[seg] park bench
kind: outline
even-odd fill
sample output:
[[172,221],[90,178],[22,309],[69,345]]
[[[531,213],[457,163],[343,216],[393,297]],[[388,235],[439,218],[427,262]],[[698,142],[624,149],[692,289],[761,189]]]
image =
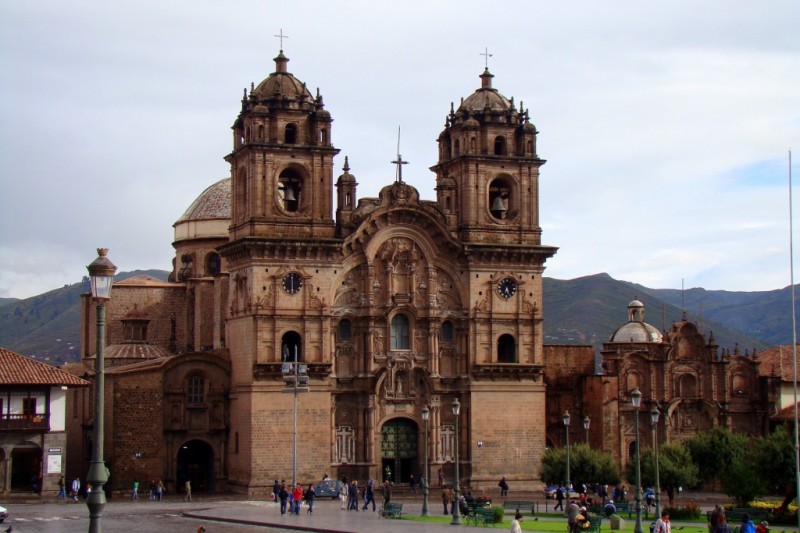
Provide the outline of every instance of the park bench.
[[602,520],[602,516],[589,514],[587,512],[587,518],[589,525],[585,527],[579,527],[578,530],[581,533],[600,533],[600,531]]
[[531,501],[511,500],[504,500],[503,505],[504,509],[510,509],[521,512],[524,511],[529,510],[532,515],[536,513],[535,512],[536,502]]
[[381,510],[381,515],[387,518],[402,518],[402,513],[403,503],[388,502]]
[[623,513],[627,513],[629,520],[635,511],[635,503],[627,501],[621,501],[619,502],[615,502],[614,504],[616,508],[617,514],[621,515]]
[[466,520],[467,524],[478,525],[484,526],[489,525],[495,526],[496,522],[496,517],[494,509],[495,508],[483,506],[484,507],[475,507],[473,511],[466,516]]

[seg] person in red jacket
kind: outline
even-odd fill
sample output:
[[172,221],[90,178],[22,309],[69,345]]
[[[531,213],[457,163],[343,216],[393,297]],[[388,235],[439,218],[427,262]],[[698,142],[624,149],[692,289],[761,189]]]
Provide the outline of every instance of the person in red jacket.
[[303,490],[301,485],[298,481],[292,492],[293,498],[293,510],[292,510],[295,515],[299,515],[300,506],[303,498]]

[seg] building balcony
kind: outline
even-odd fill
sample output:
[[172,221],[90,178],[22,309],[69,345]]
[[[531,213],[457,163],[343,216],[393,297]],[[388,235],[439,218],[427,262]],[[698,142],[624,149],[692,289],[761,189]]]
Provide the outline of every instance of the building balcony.
[[34,415],[22,414],[9,414],[0,416],[0,432],[35,431],[49,431],[50,427],[49,420],[49,414],[38,414]]

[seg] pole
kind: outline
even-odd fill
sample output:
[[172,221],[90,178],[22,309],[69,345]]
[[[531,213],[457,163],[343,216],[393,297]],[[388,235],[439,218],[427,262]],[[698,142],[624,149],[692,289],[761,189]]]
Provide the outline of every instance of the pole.
[[429,422],[427,416],[425,419],[425,437],[424,441],[425,453],[425,469],[423,477],[423,485],[422,489],[423,493],[422,516],[426,517],[430,516],[428,504],[429,489],[428,488],[429,484],[428,480],[429,476],[429,466],[428,443],[428,428]]
[[460,499],[459,460],[459,415],[455,415],[455,420],[455,495],[455,501],[453,505],[451,525],[461,525],[459,503]]
[[[797,372],[798,368],[797,361],[797,338],[796,317],[793,254],[793,212],[792,189],[792,153],[789,149],[788,157],[789,199],[789,233],[790,271],[792,332],[793,340],[792,344],[793,378],[794,428],[795,478],[795,485],[796,495],[800,495],[800,436],[798,432],[798,391]],[[800,527],[800,513],[797,513],[798,527]]]
[[653,430],[653,442],[655,457],[655,486],[654,490],[655,494],[655,516],[657,520],[660,516],[660,485],[659,462],[658,439],[657,435],[658,433],[658,423],[657,421],[652,424]]
[[298,391],[298,348],[295,344],[294,364],[293,400],[293,457],[292,480],[292,488],[296,487],[297,481],[297,435]]
[[109,480],[104,460],[104,362],[105,336],[105,307],[102,299],[97,299],[96,313],[97,317],[97,342],[95,368],[95,397],[93,435],[93,453],[86,482],[91,484],[92,489],[87,498],[87,506],[90,512],[89,533],[102,533],[102,527],[101,521],[106,501],[103,485]]
[[570,467],[570,458],[569,435],[569,426],[568,423],[565,427],[566,453],[566,490],[567,500],[569,503],[571,492]]
[[642,521],[641,496],[641,480],[640,457],[639,426],[639,411],[637,406],[634,412],[635,419],[636,469],[636,481],[635,504],[636,521],[634,527],[634,533],[643,533]]

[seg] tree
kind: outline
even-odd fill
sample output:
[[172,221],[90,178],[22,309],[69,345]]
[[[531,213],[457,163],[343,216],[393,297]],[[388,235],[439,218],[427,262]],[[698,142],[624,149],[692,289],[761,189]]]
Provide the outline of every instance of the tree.
[[736,502],[737,507],[748,507],[754,498],[763,491],[763,486],[762,477],[753,474],[760,471],[757,465],[757,460],[754,454],[742,457],[736,457],[725,469],[721,471],[719,476],[722,486],[723,492],[727,495],[732,497]]
[[[660,446],[659,451],[659,466],[660,488],[667,494],[669,505],[673,505],[675,494],[679,487],[684,487],[696,485],[699,480],[698,468],[692,461],[692,457],[687,447],[680,443],[670,443]],[[653,485],[655,473],[653,450],[649,449],[641,451],[641,478],[643,486]],[[633,456],[626,466],[626,478],[630,481],[635,479],[635,460]]]
[[[579,481],[614,485],[618,484],[620,479],[619,472],[613,457],[609,454],[591,448],[585,444],[570,445],[570,478],[572,482]],[[566,483],[566,451],[562,448],[548,448],[542,458],[541,475],[544,483],[553,484]]]
[[744,457],[749,451],[748,437],[742,434],[734,433],[724,427],[714,427],[710,431],[698,433],[685,443],[691,455],[692,460],[699,470],[699,476],[701,480],[708,481],[718,477],[718,473],[723,471],[738,458]]
[[796,474],[795,451],[791,432],[793,427],[781,425],[776,428],[769,436],[757,439],[756,445],[757,471],[764,483],[765,489],[771,491],[777,488],[783,493],[784,498],[779,508],[780,512],[785,512],[788,505],[795,497],[796,489]]

